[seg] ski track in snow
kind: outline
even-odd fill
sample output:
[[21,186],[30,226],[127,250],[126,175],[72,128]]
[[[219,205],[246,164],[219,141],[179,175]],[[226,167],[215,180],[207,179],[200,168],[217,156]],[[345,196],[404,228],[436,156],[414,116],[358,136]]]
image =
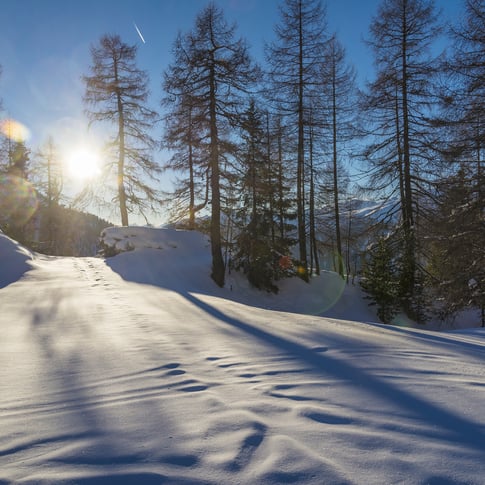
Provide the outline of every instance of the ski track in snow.
[[208,295],[181,292],[125,281],[99,258],[42,258],[36,261],[34,270],[1,291],[0,345],[0,484],[9,483],[117,483],[218,484],[427,483],[431,484],[482,483],[485,472],[485,428],[483,419],[485,386],[484,340],[398,328],[391,328],[253,308]]

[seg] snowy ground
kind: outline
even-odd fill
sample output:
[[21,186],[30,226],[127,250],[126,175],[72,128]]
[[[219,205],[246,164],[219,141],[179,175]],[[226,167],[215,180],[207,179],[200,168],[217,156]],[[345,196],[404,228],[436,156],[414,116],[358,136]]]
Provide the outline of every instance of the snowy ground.
[[131,228],[120,236],[139,248],[107,260],[92,258],[57,258],[32,255],[0,233],[0,484],[15,483],[48,484],[351,484],[484,484],[485,470],[485,335],[480,329],[441,333],[371,323],[372,315],[355,288],[343,288],[330,273],[308,286],[296,281],[286,282],[278,296],[255,293],[235,275],[230,275],[227,289],[217,289],[209,278],[210,255],[205,239],[197,234],[167,230],[149,231]]

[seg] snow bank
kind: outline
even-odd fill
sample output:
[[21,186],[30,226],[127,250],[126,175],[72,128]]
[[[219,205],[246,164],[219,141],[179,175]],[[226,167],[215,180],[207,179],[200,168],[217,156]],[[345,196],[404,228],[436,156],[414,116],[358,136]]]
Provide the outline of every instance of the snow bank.
[[186,231],[167,228],[129,227],[112,227],[104,230],[101,237],[105,246],[112,248],[111,254],[120,253],[116,257],[106,259],[107,264],[126,280],[153,285],[177,291],[204,293],[253,306],[279,311],[331,317],[357,321],[378,321],[374,312],[369,306],[359,287],[347,283],[334,272],[323,271],[320,276],[313,276],[310,285],[298,278],[288,278],[275,282],[279,288],[278,295],[253,288],[242,273],[234,271],[226,273],[226,286],[221,289],[210,279],[211,265],[210,243],[208,237],[196,231]]
[[33,259],[32,253],[15,241],[4,234],[0,230],[0,288],[4,287],[18,280],[24,273],[32,268],[30,263]]

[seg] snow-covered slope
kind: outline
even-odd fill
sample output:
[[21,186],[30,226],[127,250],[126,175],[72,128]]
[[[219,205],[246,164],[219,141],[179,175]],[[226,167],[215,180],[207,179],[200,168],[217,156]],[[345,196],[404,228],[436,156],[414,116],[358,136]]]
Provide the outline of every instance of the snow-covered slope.
[[[485,334],[479,329],[447,334],[345,320],[345,315],[356,317],[362,302],[353,299],[355,288],[330,290],[332,275],[326,274],[320,291],[285,281],[278,296],[256,293],[234,274],[229,277],[227,288],[218,289],[207,276],[210,265],[207,243],[201,235],[165,230],[144,236],[146,230],[130,228],[137,236],[114,235],[121,240],[130,238],[137,249],[104,261],[96,258],[36,258],[34,267],[0,291],[0,483],[59,484],[344,484],[482,484],[485,473],[485,443],[484,394]],[[0,247],[3,259],[19,249],[16,244]],[[331,316],[321,316],[299,313],[302,309]]]
[[0,288],[4,287],[17,280],[27,271],[31,269],[31,262],[33,258],[31,252],[26,249],[0,231]]
[[323,271],[321,277],[314,277],[310,285],[297,278],[290,278],[276,282],[279,288],[278,294],[262,292],[251,287],[245,276],[238,272],[227,273],[225,288],[219,289],[210,278],[211,266],[210,244],[207,237],[197,232],[134,227],[114,228],[103,230],[103,239],[107,245],[115,247],[123,252],[116,257],[107,259],[106,263],[126,280],[153,285],[173,290],[195,291],[250,305],[278,311],[293,312],[314,315],[322,315],[361,321],[376,321],[376,317],[358,287],[346,284],[336,273]]

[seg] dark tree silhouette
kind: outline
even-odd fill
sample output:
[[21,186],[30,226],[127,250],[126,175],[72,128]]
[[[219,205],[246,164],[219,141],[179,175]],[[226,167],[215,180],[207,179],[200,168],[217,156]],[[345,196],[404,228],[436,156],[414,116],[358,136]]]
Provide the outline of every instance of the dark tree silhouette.
[[296,195],[300,274],[304,280],[308,281],[308,263],[305,192],[305,158],[308,154],[307,140],[305,136],[305,127],[311,118],[309,114],[313,104],[312,98],[316,96],[315,86],[318,82],[318,66],[323,57],[326,37],[325,15],[319,0],[285,0],[280,10],[282,22],[275,27],[276,39],[267,49],[267,58],[269,65],[270,96],[282,114],[292,120],[292,128],[296,133]]
[[146,107],[148,78],[147,73],[137,68],[135,62],[137,48],[123,43],[118,35],[105,35],[100,40],[98,45],[91,48],[92,63],[90,75],[83,78],[86,86],[84,101],[87,107],[87,114],[91,122],[106,122],[115,127],[114,133],[108,145],[109,149],[116,161],[107,168],[115,167],[117,194],[115,198],[119,205],[122,226],[129,225],[128,214],[135,209],[145,216],[145,210],[154,208],[159,199],[157,192],[145,180],[155,180],[160,168],[153,160],[153,150],[156,145],[150,133],[157,118],[157,113]]
[[214,3],[210,3],[197,17],[194,29],[178,39],[175,48],[175,59],[165,74],[164,87],[178,109],[190,97],[190,102],[198,114],[199,124],[197,128],[204,131],[204,137],[207,141],[207,171],[209,175],[211,218],[210,228],[212,261],[212,277],[219,286],[224,286],[225,267],[222,255],[221,220],[221,192],[222,160],[230,151],[233,145],[228,134],[231,126],[237,124],[238,107],[242,104],[241,97],[258,78],[258,71],[252,64],[244,41],[235,37],[235,25],[229,26],[224,18],[223,13]]
[[419,269],[418,231],[421,200],[429,193],[429,187],[435,173],[435,167],[432,162],[436,158],[432,141],[432,129],[430,119],[430,106],[435,98],[431,82],[437,62],[429,55],[429,46],[439,32],[432,2],[427,0],[383,0],[370,26],[371,37],[370,44],[374,52],[377,73],[376,80],[369,84],[367,97],[364,102],[365,113],[374,139],[367,147],[365,155],[371,166],[371,183],[375,189],[386,191],[391,198],[397,195],[401,221],[400,230],[401,236],[400,295],[403,308],[410,317],[419,319],[414,303],[419,297],[419,287],[416,274]]

